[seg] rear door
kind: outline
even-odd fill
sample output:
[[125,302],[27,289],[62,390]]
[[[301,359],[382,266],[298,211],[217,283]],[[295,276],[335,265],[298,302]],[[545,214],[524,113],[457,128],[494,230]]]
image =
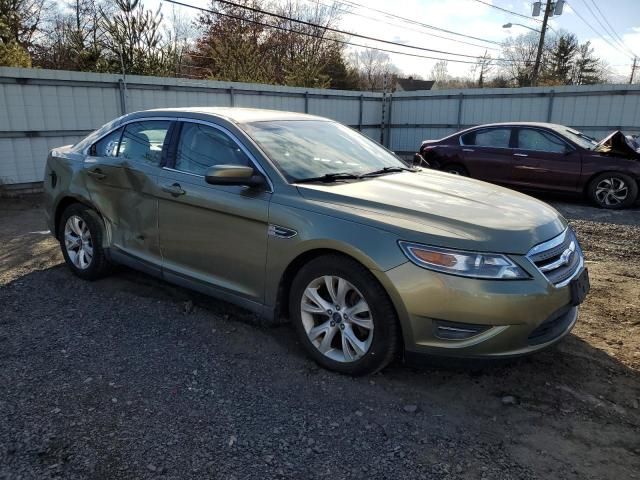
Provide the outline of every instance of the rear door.
[[513,153],[512,184],[520,187],[554,191],[577,191],[581,170],[581,154],[571,145],[558,135],[546,129],[530,127],[518,127],[516,137],[517,147]]
[[513,152],[512,145],[512,127],[488,127],[474,130],[460,136],[460,141],[465,165],[471,177],[491,182],[507,184],[511,179],[512,157]]
[[84,173],[86,185],[93,202],[107,221],[109,227],[110,243],[118,251],[148,263],[151,268],[159,270],[161,263],[157,226],[158,216],[158,198],[157,177],[167,149],[169,134],[172,124],[169,119],[149,119],[129,123],[104,137],[92,146],[86,159]]

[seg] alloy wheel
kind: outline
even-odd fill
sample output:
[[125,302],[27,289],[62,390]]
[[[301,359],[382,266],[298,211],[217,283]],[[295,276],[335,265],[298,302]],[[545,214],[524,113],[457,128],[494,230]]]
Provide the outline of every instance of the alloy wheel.
[[603,205],[610,206],[618,205],[625,201],[628,195],[629,191],[628,187],[624,180],[618,177],[603,178],[596,186],[595,195],[598,202]]
[[80,217],[76,215],[71,215],[66,222],[64,230],[64,242],[66,251],[71,262],[75,267],[81,270],[86,270],[91,264],[93,257],[93,246],[91,234],[87,223]]
[[347,363],[357,361],[367,353],[373,340],[374,324],[370,308],[364,297],[355,286],[341,277],[329,275],[313,279],[304,290],[301,302],[301,315],[303,326],[309,340],[320,353],[335,361]]

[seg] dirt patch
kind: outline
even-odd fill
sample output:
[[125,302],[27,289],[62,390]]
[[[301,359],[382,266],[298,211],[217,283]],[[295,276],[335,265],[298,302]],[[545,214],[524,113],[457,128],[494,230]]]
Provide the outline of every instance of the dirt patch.
[[610,213],[575,204],[557,203],[576,230],[585,251],[593,289],[583,307],[575,331],[555,348],[507,364],[411,368],[397,364],[372,377],[353,379],[318,369],[303,353],[289,327],[268,328],[255,325],[247,312],[125,269],[99,282],[81,282],[63,266],[57,242],[43,232],[46,228],[34,201],[0,203],[0,469],[0,477],[45,478],[267,478],[602,479],[640,479],[640,234],[637,210]]

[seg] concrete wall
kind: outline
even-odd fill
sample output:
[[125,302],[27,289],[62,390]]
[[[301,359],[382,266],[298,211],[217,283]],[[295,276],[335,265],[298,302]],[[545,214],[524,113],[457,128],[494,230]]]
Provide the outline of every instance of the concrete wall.
[[264,108],[302,112],[328,117],[357,128],[378,141],[383,136],[385,145],[401,154],[415,152],[421,141],[430,138],[440,138],[459,129],[482,123],[505,121],[549,121],[569,125],[599,138],[615,128],[628,132],[640,132],[640,86],[616,85],[573,87],[451,90],[395,93],[390,97],[378,93],[299,88],[268,85],[135,76],[127,76],[125,85],[120,75],[0,67],[0,182],[11,185],[41,181],[48,150],[57,146],[74,143],[91,131],[123,113],[152,108],[186,106],[231,106]]

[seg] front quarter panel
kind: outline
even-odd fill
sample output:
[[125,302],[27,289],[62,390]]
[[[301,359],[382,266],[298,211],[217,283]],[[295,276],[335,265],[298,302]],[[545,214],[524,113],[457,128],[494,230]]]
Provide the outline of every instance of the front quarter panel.
[[332,215],[281,203],[276,195],[271,203],[269,217],[270,224],[285,227],[296,231],[296,235],[290,238],[268,237],[268,255],[266,269],[267,282],[265,300],[269,307],[275,306],[280,281],[287,267],[299,256],[312,251],[325,249],[340,252],[352,257],[373,271],[386,271],[408,261],[397,244],[398,236],[389,232],[362,224],[342,219]]

